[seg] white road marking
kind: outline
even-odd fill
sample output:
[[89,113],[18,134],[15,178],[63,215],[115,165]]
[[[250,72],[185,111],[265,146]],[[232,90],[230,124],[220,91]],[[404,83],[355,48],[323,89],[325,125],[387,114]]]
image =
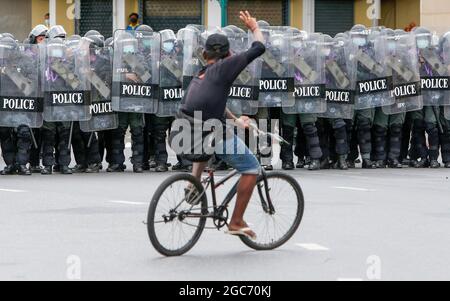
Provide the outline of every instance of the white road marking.
[[363,279],[359,278],[337,278],[337,281],[363,281]]
[[356,187],[337,186],[333,186],[332,188],[339,189],[350,190],[355,191],[357,191],[372,192],[377,190],[372,189]]
[[305,249],[312,251],[328,251],[329,249],[329,248],[322,246],[318,244],[312,243],[297,243],[296,245]]
[[22,193],[27,192],[23,190],[7,189],[0,188],[0,191],[6,192],[17,193]]
[[126,201],[116,200],[112,200],[107,202],[118,204],[133,205],[147,205],[146,203],[142,202],[136,202]]

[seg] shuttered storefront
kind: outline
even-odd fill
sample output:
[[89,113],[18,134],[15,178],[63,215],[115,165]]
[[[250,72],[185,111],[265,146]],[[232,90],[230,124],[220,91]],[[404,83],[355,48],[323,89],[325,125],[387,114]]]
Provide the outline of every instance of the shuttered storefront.
[[112,36],[112,31],[113,23],[112,19],[113,13],[113,5],[111,0],[81,0],[81,7],[80,34],[83,35],[88,31],[93,29],[97,30],[105,36],[106,38]]
[[189,24],[202,24],[202,0],[143,0],[143,23],[152,27],[156,32],[165,29],[173,29],[175,32]]
[[350,30],[354,23],[354,0],[315,0],[315,31],[327,34],[333,36],[338,33]]
[[287,0],[244,0],[246,1],[238,0],[228,0],[228,7],[227,11],[228,15],[228,24],[233,24],[238,26],[242,26],[242,22],[239,18],[239,11],[243,11],[248,10],[254,16],[259,20],[264,20],[275,26],[284,25],[288,25],[289,22],[288,17],[288,4],[289,4]]

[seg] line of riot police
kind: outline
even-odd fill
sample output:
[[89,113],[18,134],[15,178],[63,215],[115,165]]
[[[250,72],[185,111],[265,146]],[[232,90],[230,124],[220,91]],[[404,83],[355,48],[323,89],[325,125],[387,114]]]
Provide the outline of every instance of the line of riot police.
[[[236,80],[229,94],[228,108],[237,115],[249,115],[274,132],[277,119],[280,134],[288,143],[281,144],[282,169],[307,168],[311,170],[331,168],[348,169],[361,157],[363,168],[399,168],[406,164],[415,167],[440,167],[438,160],[440,150],[444,165],[450,168],[450,33],[439,38],[427,29],[419,27],[410,32],[379,27],[373,29],[357,24],[350,31],[331,37],[325,34],[309,33],[292,27],[270,26],[267,22],[259,21],[265,39],[266,53],[243,71]],[[169,169],[166,137],[191,80],[206,64],[203,55],[204,43],[211,33],[222,33],[228,37],[232,54],[244,51],[252,44],[251,35],[234,25],[221,28],[212,28],[199,25],[189,25],[175,33],[171,30],[154,31],[145,24],[133,30],[117,30],[111,38],[106,39],[97,31],[91,30],[82,37],[76,35],[68,37],[63,27],[38,25],[31,31],[27,40],[19,44],[10,33],[0,34],[0,138],[2,153],[6,166],[1,173],[27,175],[36,172],[46,175],[58,171],[65,175],[75,172],[99,173],[104,157],[108,163],[107,172],[121,172],[125,170],[125,135],[130,128],[133,171],[139,173],[151,169],[161,173]],[[248,139],[260,140],[253,150],[267,170],[272,169],[272,141],[271,137],[256,137],[249,133]],[[172,170],[189,170],[191,163],[179,157]],[[222,162],[215,162],[218,169],[227,168]],[[76,164],[70,168],[72,149]],[[299,159],[294,165],[294,153]]]

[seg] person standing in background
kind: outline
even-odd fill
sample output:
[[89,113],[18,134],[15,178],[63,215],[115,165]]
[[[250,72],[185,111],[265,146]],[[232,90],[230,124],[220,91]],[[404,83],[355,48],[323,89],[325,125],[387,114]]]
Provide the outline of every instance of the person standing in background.
[[129,16],[129,25],[127,26],[127,30],[134,30],[140,25],[139,22],[139,16],[138,14],[133,12]]

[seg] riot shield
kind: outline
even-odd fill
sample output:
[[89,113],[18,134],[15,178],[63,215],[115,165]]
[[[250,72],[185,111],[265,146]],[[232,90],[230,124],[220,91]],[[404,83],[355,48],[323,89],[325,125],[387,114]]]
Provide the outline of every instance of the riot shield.
[[327,105],[325,98],[325,71],[324,58],[321,54],[321,47],[323,47],[323,36],[309,36],[306,34],[300,34],[293,37],[291,48],[292,53],[291,57],[295,75],[295,90],[294,94],[295,98],[295,105],[291,107],[283,107],[283,112],[288,114],[307,113],[322,113],[326,111]]
[[[258,86],[261,72],[261,60],[255,60],[241,72],[233,84],[232,88],[231,88],[227,102],[227,108],[236,115],[255,115],[258,111],[258,94],[259,90]],[[231,26],[223,29],[229,40],[230,44],[230,50],[233,55],[239,54],[245,51],[250,47],[249,43],[248,34],[239,28]]]
[[39,87],[39,49],[37,45],[25,44],[15,44],[4,43],[0,39],[0,127],[17,127],[21,125],[25,125],[31,128],[38,128],[42,126],[43,122],[43,103],[42,94]]
[[385,36],[386,44],[388,51],[386,57],[386,63],[392,73],[393,85],[393,95],[395,98],[395,103],[389,106],[382,106],[383,112],[387,114],[395,114],[423,109],[423,105],[421,93],[420,77],[415,39],[414,35],[404,32],[391,36]]
[[444,106],[444,115],[447,120],[450,120],[450,106]]
[[444,61],[438,46],[433,41],[434,37],[432,33],[426,29],[419,27],[414,30],[419,59],[423,105],[426,106],[431,106],[450,105],[449,90],[450,89],[449,82],[449,73],[448,66]]
[[[90,102],[90,110],[92,117],[89,121],[80,122],[80,129],[84,132],[91,132],[115,129],[118,127],[118,114],[112,110],[111,98],[112,92],[112,60],[113,56],[112,47],[98,47],[88,42],[85,42],[89,44],[90,52],[90,71],[87,77],[91,85]],[[83,39],[82,43],[87,40]]]
[[327,111],[318,115],[321,117],[328,118],[333,118],[352,119],[354,112],[354,102],[356,82],[356,60],[350,59],[356,53],[356,49],[348,39],[341,37],[333,39],[329,35],[324,35],[323,46],[321,52],[324,59],[326,81],[325,90],[325,98],[327,102]]
[[68,45],[68,43],[59,38],[55,38],[48,41],[44,46],[43,57],[41,65],[42,77],[42,86],[44,93],[44,120],[49,122],[80,121],[85,121],[91,119],[90,106],[90,85],[86,75],[89,74],[89,49],[84,48],[74,44]]
[[357,77],[355,101],[355,109],[358,110],[379,107],[393,104],[396,101],[391,92],[393,88],[392,83],[392,77],[388,75],[389,72],[385,62],[386,48],[384,44],[385,40],[381,38],[381,32],[375,28],[367,29],[363,26],[357,24],[349,33],[352,42],[357,49],[355,55],[355,59],[357,63]]
[[289,27],[282,27],[270,26],[261,28],[262,33],[265,37],[266,51],[261,57],[262,63],[261,78],[259,84],[259,98],[258,107],[291,107],[295,105],[294,90],[294,70],[289,58],[293,33]]
[[191,24],[188,25],[178,33],[180,39],[184,45],[183,54],[184,52],[183,61],[183,90],[186,91],[193,77],[197,75],[202,68],[207,64],[203,57],[203,53],[208,36],[215,33],[223,33],[219,27],[206,27],[202,25],[195,25]]
[[112,107],[114,111],[123,112],[148,113],[156,113],[158,101],[159,67],[160,37],[159,33],[153,32],[128,31],[124,30],[116,30],[114,34],[113,84],[112,95]]
[[159,95],[158,110],[156,115],[162,117],[168,117],[175,116],[180,106],[183,95],[182,80],[183,82],[183,48],[184,48],[182,40],[177,37],[172,30],[168,29],[160,31],[161,38],[160,61],[160,74]]

